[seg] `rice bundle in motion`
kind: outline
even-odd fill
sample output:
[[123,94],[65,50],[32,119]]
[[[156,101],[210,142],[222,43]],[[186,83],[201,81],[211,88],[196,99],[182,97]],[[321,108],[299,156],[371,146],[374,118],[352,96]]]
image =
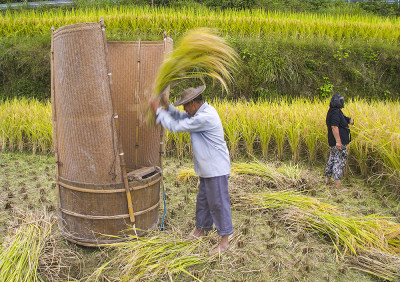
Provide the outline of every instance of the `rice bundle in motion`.
[[237,69],[237,60],[238,56],[234,49],[222,38],[213,33],[211,29],[203,28],[189,31],[180,41],[174,50],[170,53],[161,66],[155,81],[155,93],[162,101],[166,102],[163,92],[168,86],[172,86],[184,80],[191,79],[199,79],[203,81],[206,76],[211,77],[214,81],[218,81],[227,92],[228,90],[228,84],[232,82],[233,78],[231,73]]

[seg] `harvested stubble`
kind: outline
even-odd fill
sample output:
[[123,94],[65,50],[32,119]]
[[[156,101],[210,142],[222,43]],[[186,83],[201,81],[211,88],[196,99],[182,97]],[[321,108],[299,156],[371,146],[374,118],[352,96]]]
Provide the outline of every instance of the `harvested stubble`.
[[40,215],[31,213],[26,216],[26,219],[21,219],[22,223],[20,223],[14,233],[6,237],[0,249],[0,280],[5,282],[24,281],[45,281],[38,271],[39,265],[39,261],[49,240],[55,220],[50,220],[46,213]]
[[103,275],[110,270],[109,278],[112,276],[112,269],[118,269],[118,279],[121,281],[136,281],[140,279],[144,279],[150,281],[162,278],[171,280],[180,276],[183,272],[196,280],[200,280],[187,270],[188,267],[199,265],[205,265],[213,259],[197,253],[203,240],[184,240],[173,235],[158,233],[151,237],[141,237],[131,236],[131,240],[120,243],[115,243],[106,245],[107,248],[111,249],[111,259],[98,268],[88,279],[99,281]]
[[349,257],[350,268],[362,271],[376,276],[390,281],[400,281],[400,257],[396,255],[388,254],[383,252],[377,251],[368,251],[356,257]]
[[[267,192],[252,194],[242,197],[242,201],[248,203],[251,208],[259,210],[268,209],[286,210],[286,219],[297,224],[302,228],[312,231],[329,238],[342,258],[348,253],[355,256],[364,255],[369,252],[382,252],[386,254],[392,255],[400,252],[400,224],[389,221],[384,217],[373,215],[361,217],[347,217],[339,213],[337,207],[321,202],[316,199],[300,194],[300,192],[286,191],[281,192]],[[370,268],[363,268],[363,264],[359,264],[359,269],[381,277],[381,273]],[[399,274],[391,273],[392,276]]]

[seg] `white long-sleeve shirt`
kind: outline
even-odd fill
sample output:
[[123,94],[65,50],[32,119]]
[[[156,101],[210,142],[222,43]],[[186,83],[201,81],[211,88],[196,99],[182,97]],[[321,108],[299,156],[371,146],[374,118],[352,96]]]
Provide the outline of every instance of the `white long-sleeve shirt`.
[[230,163],[229,152],[224,137],[223,127],[217,111],[205,101],[197,111],[194,116],[189,116],[189,114],[180,112],[170,105],[168,111],[160,108],[157,111],[157,123],[161,123],[163,127],[173,132],[182,132],[186,131],[190,133],[193,152],[194,171],[198,176],[206,178],[230,174]]

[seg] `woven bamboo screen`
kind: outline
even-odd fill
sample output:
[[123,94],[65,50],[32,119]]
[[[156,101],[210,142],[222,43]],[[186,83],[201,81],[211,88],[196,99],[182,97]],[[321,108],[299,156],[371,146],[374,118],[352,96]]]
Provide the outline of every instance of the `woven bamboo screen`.
[[167,37],[164,41],[144,42],[108,42],[108,46],[113,88],[113,101],[114,107],[119,116],[120,130],[120,138],[123,145],[125,156],[125,161],[128,168],[134,169],[151,166],[160,166],[160,142],[161,126],[157,126],[149,127],[146,121],[146,117],[149,98],[154,94],[154,82],[156,74],[166,52],[172,51],[172,39]]
[[53,117],[56,137],[55,143],[58,160],[59,177],[71,181],[83,183],[109,184],[122,182],[120,163],[118,156],[117,135],[114,124],[112,103],[107,69],[104,38],[100,23],[86,23],[62,27],[53,33],[53,96]]

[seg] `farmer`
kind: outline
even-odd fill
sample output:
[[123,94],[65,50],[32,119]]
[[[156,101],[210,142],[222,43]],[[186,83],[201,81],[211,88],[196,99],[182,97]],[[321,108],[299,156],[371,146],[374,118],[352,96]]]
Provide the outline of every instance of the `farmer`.
[[330,148],[330,153],[325,172],[325,183],[329,184],[332,175],[337,188],[341,188],[341,179],[346,163],[348,155],[346,148],[351,140],[349,124],[353,125],[354,123],[353,119],[345,116],[340,109],[344,107],[344,96],[336,94],[331,97],[330,106],[326,118],[326,123],[328,131],[328,141]]
[[210,256],[227,250],[229,245],[228,238],[233,232],[230,204],[230,199],[228,189],[228,179],[230,172],[230,161],[229,152],[226,145],[222,124],[219,116],[215,108],[203,101],[201,93],[207,88],[203,85],[196,88],[189,88],[182,92],[180,98],[174,103],[174,107],[182,104],[186,113],[179,112],[170,104],[167,110],[162,108],[158,99],[152,98],[149,102],[150,106],[157,116],[156,122],[162,124],[162,126],[173,132],[179,132],[186,131],[190,133],[193,152],[194,169],[200,180],[199,188],[196,205],[196,228],[192,236],[195,237],[205,236],[207,231],[211,231],[214,223],[221,239],[217,247],[209,252]]

